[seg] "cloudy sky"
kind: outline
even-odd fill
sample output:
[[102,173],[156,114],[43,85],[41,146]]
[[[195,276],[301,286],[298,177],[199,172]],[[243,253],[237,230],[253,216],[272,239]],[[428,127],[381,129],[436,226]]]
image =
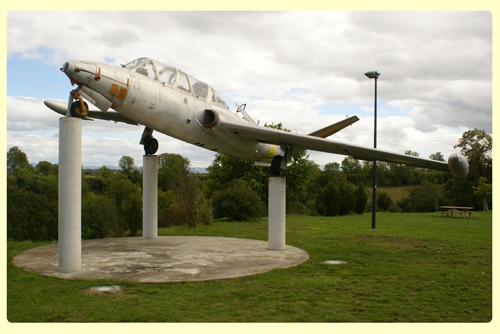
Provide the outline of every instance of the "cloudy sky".
[[[44,106],[44,99],[67,100],[71,85],[66,76],[58,70],[66,60],[81,59],[118,65],[142,56],[147,56],[178,68],[212,85],[234,111],[234,102],[247,104],[247,112],[261,123],[279,123],[296,132],[308,133],[352,115],[357,115],[361,121],[333,136],[335,140],[366,146],[373,146],[373,109],[374,81],[363,76],[366,71],[377,70],[381,75],[378,81],[378,148],[401,153],[411,149],[426,158],[437,151],[448,157],[464,131],[476,128],[492,133],[492,13],[484,11],[426,12],[300,11],[278,12],[184,12],[166,11],[142,12],[93,11],[12,11],[7,14],[7,131],[6,149],[16,145],[28,155],[30,162],[46,161],[58,162],[58,115]],[[83,165],[116,165],[123,155],[132,156],[138,165],[142,165],[143,148],[138,144],[143,128],[103,121],[83,122]],[[193,167],[206,167],[213,161],[213,153],[156,133],[160,146],[159,153],[177,153],[189,158]],[[310,158],[320,165],[340,161],[345,157],[309,151]]]

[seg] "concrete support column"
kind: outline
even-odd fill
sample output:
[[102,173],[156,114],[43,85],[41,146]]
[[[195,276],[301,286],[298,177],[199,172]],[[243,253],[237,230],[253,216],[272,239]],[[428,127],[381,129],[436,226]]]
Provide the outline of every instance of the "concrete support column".
[[143,158],[143,238],[156,238],[158,235],[158,156],[154,155],[144,155]]
[[58,271],[62,273],[69,273],[81,271],[81,183],[82,119],[73,117],[62,117],[59,123],[59,156],[58,189]]
[[268,226],[268,250],[285,250],[286,230],[285,226],[286,204],[286,177],[269,177],[269,209]]

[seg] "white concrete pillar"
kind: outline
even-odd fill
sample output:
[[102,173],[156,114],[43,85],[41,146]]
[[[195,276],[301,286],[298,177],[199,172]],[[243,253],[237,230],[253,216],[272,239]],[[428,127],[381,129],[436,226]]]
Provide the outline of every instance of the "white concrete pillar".
[[286,177],[269,177],[269,205],[268,212],[269,210],[268,223],[268,250],[285,250],[286,230],[285,225],[286,205]]
[[58,271],[62,273],[69,273],[76,272],[81,270],[81,186],[82,119],[73,117],[61,117],[59,124],[59,151],[58,194]]
[[144,155],[143,158],[143,238],[156,238],[158,235],[158,155]]

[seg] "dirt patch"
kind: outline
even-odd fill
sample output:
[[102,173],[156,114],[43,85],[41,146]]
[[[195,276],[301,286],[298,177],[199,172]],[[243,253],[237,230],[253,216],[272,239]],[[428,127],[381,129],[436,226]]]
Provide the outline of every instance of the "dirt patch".
[[429,241],[414,239],[410,239],[394,237],[382,236],[373,236],[363,235],[355,238],[360,241],[373,243],[378,244],[387,244],[396,245],[400,247],[404,247],[413,248],[427,246],[430,244]]

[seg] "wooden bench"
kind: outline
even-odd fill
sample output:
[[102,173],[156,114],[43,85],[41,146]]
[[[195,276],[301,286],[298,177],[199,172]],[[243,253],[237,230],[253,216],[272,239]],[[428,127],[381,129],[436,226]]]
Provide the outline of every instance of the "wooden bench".
[[448,217],[453,216],[454,212],[455,213],[465,218],[470,218],[472,214],[471,210],[473,210],[473,207],[467,207],[447,206],[441,206],[440,209],[441,216],[445,216],[446,215]]

